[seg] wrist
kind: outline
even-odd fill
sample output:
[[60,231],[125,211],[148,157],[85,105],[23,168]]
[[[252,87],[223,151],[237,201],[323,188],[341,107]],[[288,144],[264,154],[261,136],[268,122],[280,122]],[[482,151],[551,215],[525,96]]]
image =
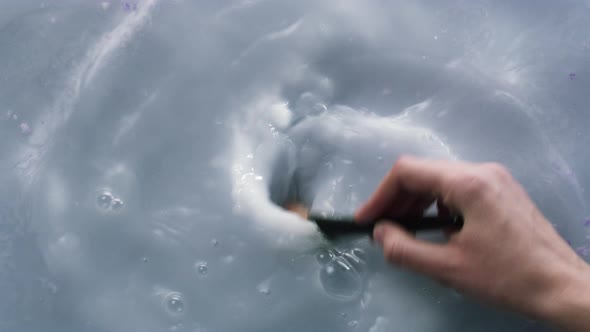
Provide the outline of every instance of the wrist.
[[546,295],[541,301],[537,316],[555,326],[566,331],[590,331],[590,268],[585,262],[580,259],[575,265],[567,269],[562,269],[560,276],[555,282],[553,287],[549,289]]

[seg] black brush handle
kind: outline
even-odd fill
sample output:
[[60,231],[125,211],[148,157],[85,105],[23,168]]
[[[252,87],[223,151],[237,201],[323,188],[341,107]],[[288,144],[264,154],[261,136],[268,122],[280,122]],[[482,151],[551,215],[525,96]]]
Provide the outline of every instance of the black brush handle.
[[[332,237],[344,235],[365,234],[372,235],[376,222],[371,221],[361,224],[356,223],[353,218],[347,217],[325,217],[317,215],[310,215],[308,219],[314,221],[322,233],[328,237]],[[463,217],[459,215],[453,216],[433,216],[405,217],[386,219],[393,223],[397,224],[412,232],[418,231],[444,229],[459,230],[463,227],[464,221]]]

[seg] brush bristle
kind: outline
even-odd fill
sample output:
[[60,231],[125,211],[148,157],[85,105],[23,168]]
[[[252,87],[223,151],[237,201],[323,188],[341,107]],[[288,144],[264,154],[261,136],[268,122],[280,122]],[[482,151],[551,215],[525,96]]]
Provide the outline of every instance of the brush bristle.
[[296,202],[292,202],[285,205],[285,209],[294,213],[298,215],[303,219],[307,219],[309,215],[309,209],[304,205],[300,203]]

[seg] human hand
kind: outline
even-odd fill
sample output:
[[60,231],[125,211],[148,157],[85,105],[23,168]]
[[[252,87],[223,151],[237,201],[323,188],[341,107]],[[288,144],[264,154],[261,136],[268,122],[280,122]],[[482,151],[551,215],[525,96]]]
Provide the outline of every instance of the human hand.
[[497,164],[481,164],[402,157],[397,162],[365,205],[357,211],[355,219],[359,221],[420,213],[438,199],[439,214],[448,214],[451,209],[464,215],[465,223],[461,232],[450,233],[447,244],[437,244],[417,239],[411,234],[392,223],[381,223],[374,229],[374,240],[382,246],[387,260],[408,269],[431,276],[446,285],[472,296],[536,318],[549,320],[559,326],[572,331],[590,331],[590,322],[587,317],[590,295],[590,268],[568,245],[557,233],[531,200],[523,188],[516,182],[505,168]]

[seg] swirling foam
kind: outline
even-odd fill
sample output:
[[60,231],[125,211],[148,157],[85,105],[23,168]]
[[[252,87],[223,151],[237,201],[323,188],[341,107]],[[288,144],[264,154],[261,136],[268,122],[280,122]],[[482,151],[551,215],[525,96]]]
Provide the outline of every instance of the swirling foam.
[[[298,238],[312,237],[316,232],[315,226],[274,204],[287,198],[290,183],[298,170],[305,169],[304,185],[323,180],[319,178],[318,171],[326,160],[341,159],[350,164],[363,164],[368,167],[367,159],[375,160],[378,156],[408,153],[440,158],[454,158],[449,147],[431,130],[412,123],[411,116],[414,111],[422,109],[428,101],[412,106],[397,116],[384,117],[340,105],[324,106],[318,114],[306,115],[295,121],[300,115],[290,109],[288,103],[277,97],[272,98],[264,97],[253,103],[244,116],[237,119],[233,128],[234,139],[232,171],[233,189],[236,211],[256,221],[257,225],[279,243],[286,244]],[[332,176],[340,172],[336,170]]]

